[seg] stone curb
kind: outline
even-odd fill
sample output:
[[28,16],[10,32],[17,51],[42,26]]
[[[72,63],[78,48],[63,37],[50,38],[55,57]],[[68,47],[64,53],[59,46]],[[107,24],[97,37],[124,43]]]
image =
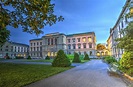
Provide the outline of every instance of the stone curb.
[[132,80],[133,82],[133,77],[130,76],[124,73],[124,76],[130,80]]

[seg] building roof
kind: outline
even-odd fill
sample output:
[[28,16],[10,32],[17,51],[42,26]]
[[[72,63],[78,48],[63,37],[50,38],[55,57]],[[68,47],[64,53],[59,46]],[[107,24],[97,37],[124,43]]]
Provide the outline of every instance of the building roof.
[[29,45],[21,43],[9,41],[8,42],[12,44],[25,46],[29,46]]
[[117,25],[122,17],[122,16],[124,12],[128,6],[128,3],[132,0],[126,0],[126,2],[118,18],[113,28],[114,31],[114,29]]
[[29,41],[41,40],[42,40],[42,38],[38,38],[36,39],[32,39]]
[[70,37],[76,35],[83,35],[90,34],[94,34],[95,36],[95,33],[93,32],[86,32],[82,33],[79,33],[66,35],[68,37]]

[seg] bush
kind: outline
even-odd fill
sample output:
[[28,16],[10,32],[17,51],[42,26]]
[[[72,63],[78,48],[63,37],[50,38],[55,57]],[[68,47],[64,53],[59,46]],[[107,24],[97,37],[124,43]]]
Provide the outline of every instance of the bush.
[[76,63],[80,63],[81,61],[79,57],[78,53],[74,53],[74,57],[73,62]]
[[27,59],[31,59],[31,55],[30,57],[29,55]]
[[106,62],[110,64],[111,63],[117,62],[117,60],[111,56],[107,56],[104,58],[105,62]]
[[85,54],[84,60],[90,60],[89,56],[87,55],[89,54]]
[[120,60],[120,64],[119,68],[126,73],[130,75],[133,75],[133,52],[124,52],[124,54],[123,54],[121,59]]
[[63,50],[59,50],[57,53],[57,55],[53,61],[52,64],[52,66],[57,67],[68,67],[72,64],[71,63],[69,59],[66,55]]
[[72,54],[67,54],[67,57],[71,60],[75,59],[74,58],[74,55]]
[[50,60],[50,57],[48,56],[46,56],[45,60]]

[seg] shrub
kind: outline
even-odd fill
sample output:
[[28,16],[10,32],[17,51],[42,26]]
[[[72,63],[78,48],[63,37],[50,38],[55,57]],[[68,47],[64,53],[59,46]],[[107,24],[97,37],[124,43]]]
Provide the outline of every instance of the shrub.
[[87,55],[89,54],[85,54],[84,60],[90,60],[89,56]]
[[64,52],[63,50],[59,50],[57,53],[57,55],[53,61],[52,64],[52,66],[57,67],[69,67],[71,64],[70,60],[68,58]]
[[120,64],[119,68],[126,73],[130,75],[133,75],[133,52],[124,52],[124,54],[123,54],[121,59],[120,60]]
[[81,61],[79,57],[78,53],[74,53],[74,57],[73,62],[76,63],[80,63]]
[[104,61],[110,64],[111,63],[117,62],[117,60],[111,56],[105,56],[104,60],[106,60]]
[[45,60],[50,60],[50,57],[48,56],[46,56]]
[[31,59],[31,55],[30,57],[29,55],[27,59]]

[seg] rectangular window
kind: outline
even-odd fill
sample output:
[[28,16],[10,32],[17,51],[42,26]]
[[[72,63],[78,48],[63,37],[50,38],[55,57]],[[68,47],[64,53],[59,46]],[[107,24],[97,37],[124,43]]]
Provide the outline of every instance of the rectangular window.
[[69,49],[71,49],[71,45],[69,43],[68,48]]
[[57,45],[57,38],[55,38],[55,45]]
[[81,44],[78,44],[78,49],[81,49]]
[[80,38],[77,38],[78,42],[80,42]]
[[35,52],[35,48],[34,46],[34,50]]
[[68,43],[70,43],[70,39],[68,39]]
[[92,48],[92,43],[89,43],[89,48]]
[[31,50],[32,52],[32,48],[31,46]]
[[50,39],[48,37],[48,45],[50,45]]
[[76,45],[74,43],[73,45],[73,49],[76,49]]
[[86,48],[86,43],[84,43],[83,46],[83,48]]
[[32,42],[31,45],[32,47]]
[[37,51],[39,51],[39,47],[37,47]]
[[38,41],[37,44],[38,46]]
[[75,38],[72,38],[73,42],[75,42]]
[[40,45],[42,45],[42,42],[40,42]]
[[51,45],[53,45],[53,38],[51,38]]
[[34,45],[35,47],[35,42]]
[[122,29],[124,27],[123,20],[121,23]]

